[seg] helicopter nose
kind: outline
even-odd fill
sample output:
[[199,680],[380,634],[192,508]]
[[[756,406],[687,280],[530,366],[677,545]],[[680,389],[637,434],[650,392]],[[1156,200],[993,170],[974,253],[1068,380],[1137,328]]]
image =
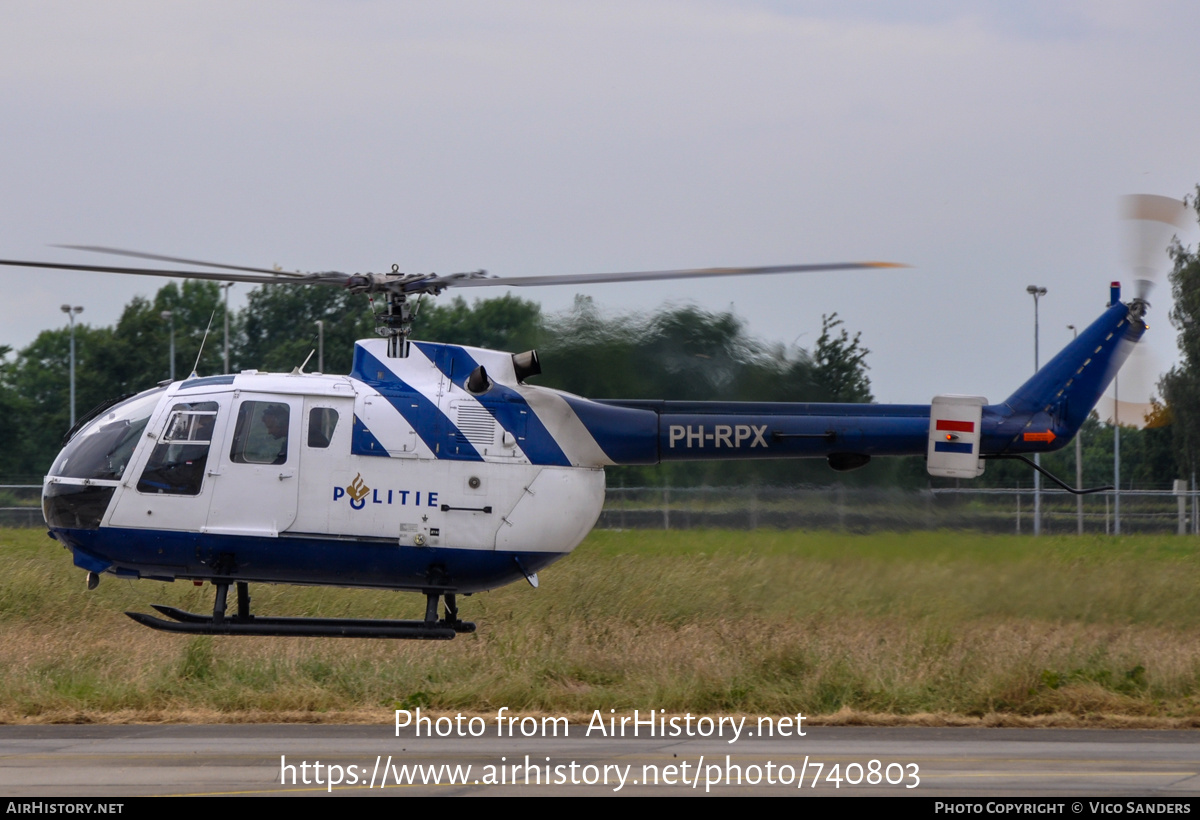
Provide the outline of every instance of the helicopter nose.
[[113,497],[115,486],[105,486],[60,482],[47,482],[43,489],[43,514],[47,523],[53,528],[78,529],[97,529]]

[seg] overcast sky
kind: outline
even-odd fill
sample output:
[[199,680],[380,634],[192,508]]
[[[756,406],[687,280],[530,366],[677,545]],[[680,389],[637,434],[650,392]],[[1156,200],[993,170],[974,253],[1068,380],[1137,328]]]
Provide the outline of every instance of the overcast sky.
[[[669,300],[738,313],[761,340],[812,347],[824,313],[837,312],[870,349],[871,383],[880,402],[926,402],[939,392],[976,393],[1001,401],[1033,370],[1032,282],[1049,289],[1041,303],[1042,361],[1101,312],[1120,269],[1117,196],[1143,192],[1181,197],[1200,183],[1200,108],[1193,59],[1200,3],[1174,2],[620,2],[46,2],[0,4],[0,258],[103,262],[49,243],[100,244],[288,270],[488,271],[499,276],[883,259],[909,263],[911,270],[766,277],[733,281],[522,290],[552,312],[569,306],[576,291],[590,294],[606,311],[653,310]],[[134,294],[153,294],[163,280],[12,269],[0,272],[0,344],[23,347],[42,329],[64,325],[61,303],[82,304],[86,323],[108,326]],[[1149,317],[1155,346],[1168,356],[1175,349],[1164,285]]]

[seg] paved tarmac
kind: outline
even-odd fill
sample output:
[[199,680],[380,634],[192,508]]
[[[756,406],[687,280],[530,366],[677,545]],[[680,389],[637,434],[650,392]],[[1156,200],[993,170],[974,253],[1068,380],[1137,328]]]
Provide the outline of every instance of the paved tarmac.
[[[804,737],[761,737],[749,720],[732,744],[731,727],[681,726],[679,737],[647,737],[647,726],[615,737],[572,724],[566,736],[543,737],[541,725],[532,736],[498,737],[496,722],[479,720],[473,726],[463,722],[446,737],[417,737],[411,726],[396,733],[395,726],[260,725],[0,726],[0,793],[7,797],[106,797],[148,795],[553,795],[745,795],[789,794],[993,797],[1149,797],[1162,800],[1200,796],[1200,733],[1189,731],[804,727]],[[711,737],[687,736],[687,731],[713,730]]]

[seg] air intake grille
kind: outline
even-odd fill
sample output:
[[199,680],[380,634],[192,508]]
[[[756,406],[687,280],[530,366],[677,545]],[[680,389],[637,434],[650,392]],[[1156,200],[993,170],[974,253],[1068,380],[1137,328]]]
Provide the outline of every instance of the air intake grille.
[[457,410],[456,423],[459,431],[456,436],[457,440],[461,442],[466,442],[478,447],[490,446],[494,444],[496,423],[494,418],[485,408],[475,405],[460,406]]

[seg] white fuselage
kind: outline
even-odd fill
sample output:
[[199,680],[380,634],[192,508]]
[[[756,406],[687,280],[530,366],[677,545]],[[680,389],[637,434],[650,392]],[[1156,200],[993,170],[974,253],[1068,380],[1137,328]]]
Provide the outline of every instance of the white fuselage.
[[[87,437],[124,423],[120,405],[81,430],[78,456],[69,444],[45,482],[47,501],[78,490],[112,488],[112,497],[95,528],[47,515],[53,532],[79,555],[106,563],[111,571],[154,577],[232,576],[249,580],[471,590],[488,587],[488,569],[475,568],[482,553],[498,554],[483,565],[505,567],[495,585],[513,580],[512,562],[496,564],[500,552],[514,554],[519,577],[573,550],[593,527],[604,500],[603,454],[555,391],[516,384],[508,354],[454,347],[485,362],[492,379],[523,397],[502,413],[491,412],[416,346],[405,359],[386,359],[382,341],[361,342],[360,358],[374,368],[373,383],[342,375],[249,373],[176,382],[161,392],[119,475],[89,474]],[[535,424],[560,442],[568,463],[542,463],[525,432]],[[435,353],[450,346],[421,346]]]

